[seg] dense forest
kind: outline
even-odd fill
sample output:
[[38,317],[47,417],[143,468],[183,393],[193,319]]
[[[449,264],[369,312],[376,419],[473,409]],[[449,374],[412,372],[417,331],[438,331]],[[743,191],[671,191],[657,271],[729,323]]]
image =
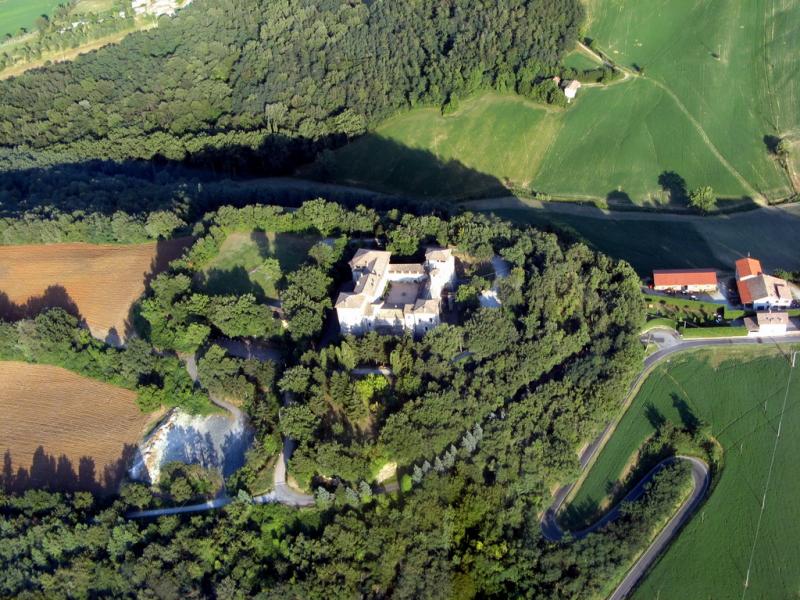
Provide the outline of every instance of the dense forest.
[[157,29],[131,35],[118,46],[0,82],[0,167],[5,170],[79,162],[94,158],[118,160],[158,158],[241,173],[244,169],[266,173],[283,172],[315,155],[323,147],[343,143],[395,111],[423,103],[441,105],[484,87],[537,95],[533,87],[556,68],[565,47],[574,39],[584,13],[578,0],[420,1],[416,2],[323,0],[288,0],[280,3],[261,0],[197,0],[174,19],[163,19]]
[[[643,355],[637,336],[643,314],[637,278],[629,266],[547,234],[480,215],[465,214],[450,218],[342,206],[316,199],[291,212],[272,206],[224,207],[193,227],[197,242],[159,278],[141,304],[141,355],[168,358],[176,351],[197,351],[200,379],[211,392],[242,401],[256,429],[256,458],[226,483],[237,501],[219,512],[146,521],[125,518],[130,509],[158,505],[164,499],[142,484],[127,484],[117,499],[43,492],[0,495],[0,596],[26,597],[291,598],[452,598],[491,597],[592,598],[620,575],[686,491],[687,474],[676,467],[654,481],[644,501],[625,510],[623,518],[579,542],[550,543],[542,537],[537,516],[549,502],[552,486],[577,474],[577,450],[615,410]],[[453,247],[462,261],[464,284],[456,295],[456,323],[439,327],[421,339],[371,335],[360,339],[326,335],[323,321],[336,287],[350,276],[345,264],[359,245],[377,242],[412,260],[429,244]],[[305,263],[284,275],[280,289],[286,328],[265,328],[261,301],[240,296],[213,298],[196,285],[195,273],[216,253],[229,233],[256,230],[312,235],[329,241],[313,246]],[[280,446],[279,432],[300,444],[289,466],[299,483],[315,490],[317,506],[301,510],[280,506],[253,506],[249,501],[257,473]],[[30,325],[7,325],[0,329],[7,353],[19,352],[23,332],[36,341],[52,329],[61,349],[48,360],[76,360],[74,324],[52,311]],[[220,337],[270,337],[284,348],[282,365],[231,358],[212,340]],[[493,282],[482,266],[497,254],[510,264],[510,275],[497,282],[501,308],[479,308],[476,296]],[[373,482],[375,465],[387,460],[397,461],[399,490],[389,494]],[[356,374],[357,367],[390,366],[392,377]],[[278,389],[293,400],[279,409]]]

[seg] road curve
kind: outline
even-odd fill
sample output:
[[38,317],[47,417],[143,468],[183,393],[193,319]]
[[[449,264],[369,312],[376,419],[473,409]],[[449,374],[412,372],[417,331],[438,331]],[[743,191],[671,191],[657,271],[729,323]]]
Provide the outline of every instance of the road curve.
[[[574,539],[580,539],[591,533],[595,532],[616,519],[619,515],[623,503],[638,500],[644,493],[647,485],[657,473],[670,464],[683,460],[689,461],[691,465],[694,483],[693,493],[687,498],[668,525],[659,535],[653,543],[657,542],[677,516],[683,515],[684,519],[678,526],[682,524],[704,495],[708,487],[709,481],[709,469],[707,464],[698,458],[680,455],[667,458],[660,462],[647,473],[627,495],[602,517],[589,527],[576,532],[566,532]],[[543,516],[541,523],[544,537],[551,541],[559,541],[564,537],[565,533],[559,526],[556,518],[557,514],[552,509],[548,509]],[[638,561],[637,566],[642,562]]]
[[614,592],[610,595],[608,600],[623,600],[635,587],[658,557],[666,548],[684,524],[688,521],[703,499],[707,491],[710,482],[708,466],[705,462],[694,457],[678,456],[673,460],[687,460],[691,462],[694,488],[689,497],[631,568]]
[[[749,337],[679,340],[671,346],[658,351],[647,357],[644,362],[643,368],[631,384],[629,390],[622,403],[623,409],[615,420],[609,423],[593,442],[581,454],[579,460],[582,473],[586,471],[595,455],[602,449],[610,437],[618,420],[622,418],[629,404],[638,392],[640,385],[656,365],[677,353],[692,349],[715,347],[726,347],[742,345],[756,345],[768,343],[800,343],[800,333],[777,337]],[[681,508],[634,565],[618,587],[608,600],[621,600],[632,590],[650,566],[680,528],[689,518],[707,490],[708,482],[701,486],[698,482],[698,473],[695,461],[703,462],[693,458],[683,457],[693,462],[693,474],[695,481],[695,490],[689,500]],[[542,516],[541,523],[543,536],[551,541],[559,540],[563,535],[556,521],[556,517],[576,483],[570,483],[558,489],[553,497],[553,501]],[[702,492],[697,496],[698,489]]]
[[[695,348],[755,344],[777,341],[800,343],[800,334],[777,338],[745,338],[694,340],[681,341],[669,348],[656,352],[645,359],[643,368],[632,384],[623,404],[627,404],[638,389],[639,385],[657,363],[680,351]],[[252,501],[256,504],[279,503],[298,507],[314,504],[314,497],[292,489],[285,483],[285,461],[283,451],[278,459],[274,479],[274,490],[266,494],[252,497]],[[128,518],[143,518],[205,511],[219,509],[232,502],[233,498],[223,496],[204,503],[182,506],[134,511],[127,514]],[[555,522],[555,517],[575,484],[569,484],[560,488],[554,496],[554,501],[544,514],[542,521],[543,534],[549,539],[560,539]],[[607,425],[601,433],[580,455],[580,465],[582,470],[586,469],[594,455],[603,447],[614,426],[614,422]],[[628,577],[642,567],[647,568],[652,560],[645,565],[644,561],[648,552],[633,567]],[[655,552],[656,557],[680,525],[671,531],[670,535]],[[387,486],[386,492],[395,491],[395,486]],[[655,540],[654,545],[661,539],[661,535]],[[691,514],[690,509],[684,518]],[[617,599],[624,597],[613,595]]]

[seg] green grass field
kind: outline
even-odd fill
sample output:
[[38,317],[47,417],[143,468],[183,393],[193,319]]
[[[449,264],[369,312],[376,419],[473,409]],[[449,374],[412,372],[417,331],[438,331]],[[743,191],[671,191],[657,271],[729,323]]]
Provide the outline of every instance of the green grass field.
[[[249,233],[232,233],[224,242],[218,255],[206,265],[202,272],[204,279],[201,286],[209,292],[215,294],[245,293],[252,292],[263,299],[278,299],[278,286],[281,276],[295,270],[307,257],[309,248],[319,239],[288,234],[277,234],[270,232],[253,232]],[[276,258],[280,266],[280,273],[274,272],[263,266],[267,258]]]
[[602,64],[583,53],[577,50],[574,50],[569,53],[563,58],[562,63],[565,67],[573,68],[580,72],[584,70],[594,69]]
[[504,96],[488,93],[464,101],[457,113],[445,117],[435,108],[416,109],[399,115],[385,122],[374,133],[362,138],[334,153],[334,161],[330,168],[336,181],[361,184],[377,189],[405,191],[414,195],[467,197],[490,193],[502,193],[502,183],[507,181],[519,186],[527,186],[538,169],[550,144],[558,133],[561,112],[550,112],[517,96]]
[[610,86],[581,90],[574,106],[566,111],[561,129],[534,180],[536,188],[555,195],[609,199],[613,203],[659,206],[670,203],[670,197],[659,184],[659,176],[667,171],[681,175],[689,189],[708,181],[721,196],[741,197],[746,191],[703,142],[700,134],[664,91],[645,80],[638,78]]
[[[786,194],[788,181],[767,153],[764,137],[770,135],[781,136],[796,128],[800,119],[797,88],[795,46],[788,41],[799,32],[800,6],[791,0],[777,0],[773,2],[753,2],[749,0],[643,0],[633,3],[623,0],[591,0],[589,32],[598,46],[623,66],[644,66],[646,75],[642,84],[669,94],[674,107],[683,107],[684,121],[695,120],[708,137],[707,148],[714,147],[741,176],[760,192],[769,196]],[[641,111],[649,112],[651,107],[642,106]]]
[[[633,596],[637,600],[680,600],[688,598],[740,598],[752,551],[754,555],[747,598],[783,600],[796,597],[800,586],[800,572],[796,568],[800,555],[796,541],[800,533],[800,505],[796,500],[800,491],[800,480],[796,476],[795,460],[800,448],[800,367],[792,372],[788,358],[777,349],[743,348],[732,350],[706,350],[680,356],[657,368],[648,378],[569,506],[579,508],[571,516],[575,522],[604,499],[638,448],[655,431],[652,423],[658,415],[680,425],[695,416],[710,424],[713,436],[722,444],[724,465],[710,496]],[[755,533],[784,397],[788,398],[760,531],[756,540]]]
[[57,0],[0,0],[0,38],[4,38],[8,34],[15,35],[22,26],[31,32],[34,28],[35,21],[41,14],[50,14],[52,10],[61,3]]
[[[659,180],[663,173],[673,173],[683,179],[687,190],[710,184],[721,198],[733,201],[786,198],[791,192],[790,179],[768,149],[776,137],[789,139],[794,144],[791,161],[800,172],[800,63],[795,59],[796,41],[800,35],[800,4],[791,0],[756,2],[749,0],[590,0],[588,33],[597,47],[632,73],[644,68],[644,76],[633,76],[605,87],[583,87],[569,109],[545,111],[509,97],[486,93],[464,102],[457,114],[443,118],[435,108],[416,109],[385,122],[366,138],[336,153],[333,179],[417,195],[461,197],[480,194],[479,175],[519,187],[530,187],[560,198],[588,198],[620,205],[686,205],[685,193],[672,197]],[[574,50],[565,57],[563,64],[577,68],[592,67],[592,59]],[[474,173],[454,169],[449,177],[435,161],[456,161]],[[390,151],[371,142],[375,137],[392,141],[398,146]],[[403,158],[403,148],[421,151],[414,159]]]

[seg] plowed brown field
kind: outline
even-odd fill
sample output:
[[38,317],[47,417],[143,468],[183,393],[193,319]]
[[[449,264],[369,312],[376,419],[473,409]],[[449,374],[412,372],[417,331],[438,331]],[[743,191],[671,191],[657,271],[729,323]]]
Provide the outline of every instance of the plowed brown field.
[[154,416],[141,413],[136,405],[134,392],[87,378],[58,367],[17,362],[0,362],[0,451],[5,457],[0,475],[11,488],[51,486],[58,489],[97,489],[116,485],[135,453],[135,445]]
[[44,307],[60,306],[85,320],[94,336],[114,342],[125,337],[131,305],[144,291],[147,278],[166,268],[169,262],[179,256],[191,239],[183,238],[164,242],[129,245],[96,245],[81,243],[10,246],[0,246],[0,318],[13,319],[35,315]]

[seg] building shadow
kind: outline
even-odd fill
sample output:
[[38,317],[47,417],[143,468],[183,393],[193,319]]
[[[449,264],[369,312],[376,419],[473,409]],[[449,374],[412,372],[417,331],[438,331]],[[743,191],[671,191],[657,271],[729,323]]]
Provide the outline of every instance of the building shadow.
[[128,467],[139,457],[138,447],[134,444],[125,444],[119,457],[99,471],[94,458],[89,456],[80,457],[77,465],[64,454],[57,455],[48,453],[43,446],[39,446],[34,452],[29,466],[15,465],[11,449],[6,449],[3,455],[3,462],[0,474],[0,485],[5,491],[17,493],[32,489],[39,489],[62,492],[86,491],[99,495],[115,494],[126,476]]

